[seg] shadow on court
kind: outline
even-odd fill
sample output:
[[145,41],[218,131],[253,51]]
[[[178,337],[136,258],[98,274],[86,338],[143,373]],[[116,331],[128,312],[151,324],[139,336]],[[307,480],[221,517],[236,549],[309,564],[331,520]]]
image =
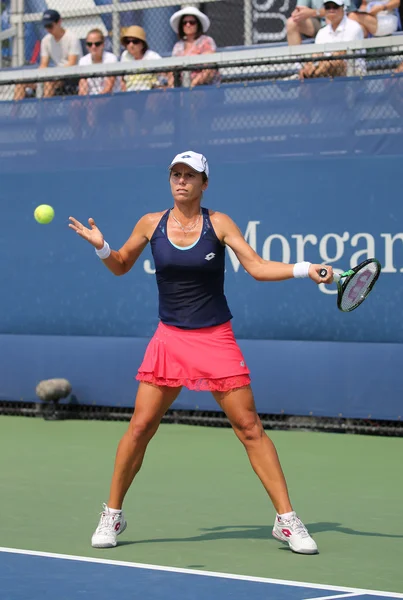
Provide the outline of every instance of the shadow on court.
[[[271,535],[272,527],[267,525],[261,526],[249,525],[228,525],[216,527],[209,529],[201,529],[200,535],[185,537],[155,538],[136,540],[119,540],[119,546],[134,544],[190,542],[222,540],[249,539],[267,539],[272,541],[278,543]],[[403,534],[393,534],[365,531],[361,531],[346,527],[340,523],[330,522],[319,522],[306,525],[312,535],[317,533],[334,531],[343,534],[347,535],[403,539]]]

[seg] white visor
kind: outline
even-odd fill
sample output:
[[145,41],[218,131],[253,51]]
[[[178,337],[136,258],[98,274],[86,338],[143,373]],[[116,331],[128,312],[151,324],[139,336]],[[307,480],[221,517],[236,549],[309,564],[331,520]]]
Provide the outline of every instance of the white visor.
[[196,171],[201,173],[205,173],[208,178],[209,176],[209,168],[207,160],[204,155],[191,151],[186,151],[175,156],[170,165],[170,168],[177,164],[181,163],[187,165]]

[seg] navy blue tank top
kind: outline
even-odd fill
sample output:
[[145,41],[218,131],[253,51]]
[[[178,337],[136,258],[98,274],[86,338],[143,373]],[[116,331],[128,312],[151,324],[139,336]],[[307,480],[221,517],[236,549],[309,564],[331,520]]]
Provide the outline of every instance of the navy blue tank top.
[[180,249],[169,241],[167,234],[167,223],[170,211],[166,211],[162,217],[151,238],[151,247],[156,270],[156,276],[159,294],[159,317],[163,323],[185,329],[196,329],[219,325],[228,321],[232,318],[224,293],[225,249],[217,237],[210,220],[208,209],[202,207],[203,227],[198,241],[188,248]]

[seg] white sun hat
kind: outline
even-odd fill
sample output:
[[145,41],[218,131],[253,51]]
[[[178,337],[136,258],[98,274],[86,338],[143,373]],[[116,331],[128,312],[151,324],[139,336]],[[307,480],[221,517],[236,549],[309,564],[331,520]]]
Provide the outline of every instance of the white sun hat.
[[170,165],[170,168],[179,163],[187,165],[196,171],[200,173],[205,173],[208,178],[209,176],[209,168],[207,160],[204,155],[197,153],[193,151],[185,151],[175,156]]
[[179,32],[179,24],[182,17],[186,15],[191,15],[196,17],[200,21],[202,28],[203,33],[206,33],[210,26],[210,19],[196,7],[189,6],[182,9],[174,13],[170,18],[170,24],[173,30],[177,33]]

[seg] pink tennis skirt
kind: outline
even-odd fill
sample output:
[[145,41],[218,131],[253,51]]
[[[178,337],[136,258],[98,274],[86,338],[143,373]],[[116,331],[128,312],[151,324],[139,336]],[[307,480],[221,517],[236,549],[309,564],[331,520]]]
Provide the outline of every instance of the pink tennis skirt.
[[160,322],[155,333],[146,350],[143,361],[135,378],[140,381],[160,386],[178,387],[183,386],[196,391],[228,391],[250,385],[250,372],[245,363],[243,356],[234,336],[230,322],[207,328],[187,330],[164,324]]

